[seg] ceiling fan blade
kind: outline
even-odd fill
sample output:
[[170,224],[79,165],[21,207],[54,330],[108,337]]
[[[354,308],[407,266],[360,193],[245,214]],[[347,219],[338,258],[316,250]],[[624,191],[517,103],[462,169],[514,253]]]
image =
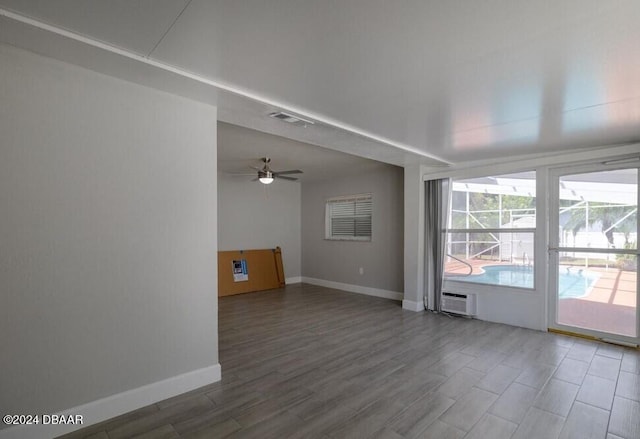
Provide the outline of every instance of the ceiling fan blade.
[[260,179],[257,177],[251,180],[252,181],[257,181]]
[[274,174],[274,177],[280,179],[288,180],[292,181],[296,181],[299,179],[297,178],[289,177],[280,175],[278,174]]
[[263,168],[253,166],[249,166],[249,168],[259,171],[261,171]]
[[272,170],[273,174],[279,175],[292,174],[301,174],[304,172],[300,170],[288,170],[286,171],[273,171]]

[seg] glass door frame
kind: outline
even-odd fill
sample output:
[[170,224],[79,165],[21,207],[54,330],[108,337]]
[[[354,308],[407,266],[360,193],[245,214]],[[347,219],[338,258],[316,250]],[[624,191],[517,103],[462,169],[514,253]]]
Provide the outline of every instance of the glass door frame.
[[[557,312],[558,296],[559,254],[564,251],[574,251],[590,253],[615,254],[636,254],[636,271],[640,266],[640,260],[639,245],[635,250],[588,248],[576,248],[560,247],[559,219],[560,199],[559,187],[561,177],[570,175],[602,172],[625,169],[638,169],[636,185],[640,185],[640,165],[635,162],[617,161],[611,160],[610,164],[600,162],[574,166],[561,167],[550,169],[549,178],[549,207],[548,216],[549,220],[548,239],[548,316],[547,325],[549,329],[573,333],[604,340],[634,345],[640,345],[640,280],[636,275],[636,337],[604,332],[596,330],[567,325],[558,323]],[[640,224],[637,224],[636,237],[640,236],[639,232]],[[640,191],[638,191],[638,203],[640,206]],[[640,211],[635,214],[640,216]]]

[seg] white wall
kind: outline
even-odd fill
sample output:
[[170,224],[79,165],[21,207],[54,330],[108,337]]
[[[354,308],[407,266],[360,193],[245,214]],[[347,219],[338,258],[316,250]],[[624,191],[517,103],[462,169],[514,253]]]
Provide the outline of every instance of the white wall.
[[0,44],[0,288],[1,292],[0,323],[3,345],[0,360],[0,413],[51,413],[204,368],[213,372],[217,366],[216,108],[126,82]]
[[280,246],[282,250],[285,279],[299,278],[301,274],[301,185],[297,182],[278,180],[267,186],[257,182],[251,181],[251,177],[230,176],[219,172],[218,177],[218,247],[219,251],[270,248]]
[[[402,297],[403,285],[403,207],[404,203],[403,190],[403,168],[381,164],[380,168],[373,172],[356,174],[328,181],[314,182],[305,182],[302,186],[302,273],[303,279],[330,281],[325,285],[345,288],[350,285],[364,288],[351,290],[389,297]],[[341,241],[325,240],[325,203],[328,198],[361,193],[372,193],[373,197],[372,238],[371,242]],[[363,275],[358,271],[361,266],[364,271]]]
[[424,234],[425,222],[425,185],[422,177],[423,167],[418,165],[404,167],[404,244],[403,251],[404,265],[403,282],[403,308],[414,311],[423,311],[425,288],[424,284],[425,250],[425,238]]

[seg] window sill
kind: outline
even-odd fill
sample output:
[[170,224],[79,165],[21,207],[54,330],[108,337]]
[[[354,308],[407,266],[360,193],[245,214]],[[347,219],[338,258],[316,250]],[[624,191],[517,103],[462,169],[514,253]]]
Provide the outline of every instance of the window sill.
[[496,292],[508,294],[533,294],[538,295],[539,293],[536,288],[531,288],[502,285],[498,285],[474,282],[451,280],[444,279],[443,290],[449,291],[450,290],[455,290],[455,292],[469,293],[482,294],[488,292]]

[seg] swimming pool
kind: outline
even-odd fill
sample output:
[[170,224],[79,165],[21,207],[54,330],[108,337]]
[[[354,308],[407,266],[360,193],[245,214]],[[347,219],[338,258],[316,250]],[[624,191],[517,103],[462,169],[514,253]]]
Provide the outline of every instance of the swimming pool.
[[[481,267],[485,271],[479,274],[467,276],[447,276],[447,280],[488,284],[532,289],[534,285],[534,279],[533,268],[529,267],[514,265],[494,265]],[[559,280],[559,298],[579,298],[588,295],[591,289],[600,276],[598,273],[575,267],[560,267]]]

